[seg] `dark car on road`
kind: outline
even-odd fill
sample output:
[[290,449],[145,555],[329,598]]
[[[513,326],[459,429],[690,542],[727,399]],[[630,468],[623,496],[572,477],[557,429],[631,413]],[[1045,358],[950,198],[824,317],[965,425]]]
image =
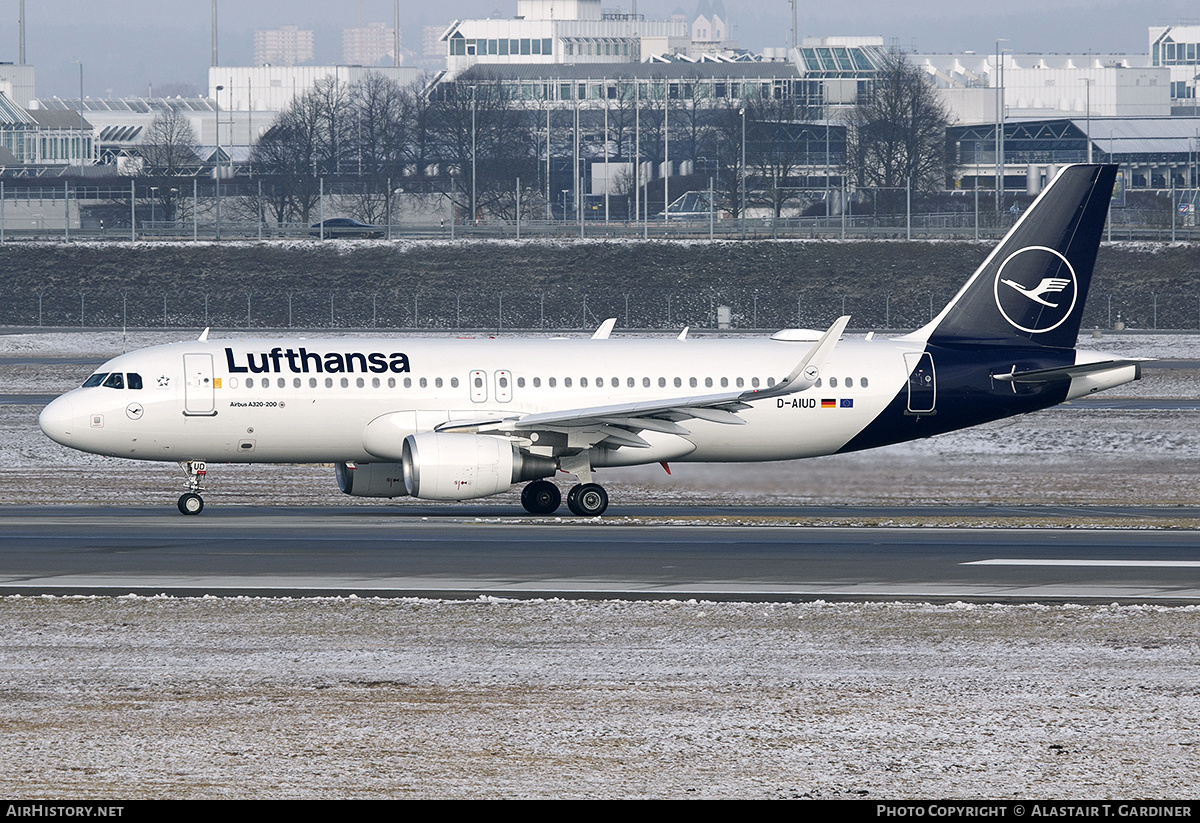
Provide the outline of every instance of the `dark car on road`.
[[311,237],[321,238],[323,225],[323,235],[325,239],[338,238],[354,238],[377,239],[383,237],[384,232],[380,227],[366,224],[351,218],[344,217],[328,218],[322,222],[312,224],[309,233]]

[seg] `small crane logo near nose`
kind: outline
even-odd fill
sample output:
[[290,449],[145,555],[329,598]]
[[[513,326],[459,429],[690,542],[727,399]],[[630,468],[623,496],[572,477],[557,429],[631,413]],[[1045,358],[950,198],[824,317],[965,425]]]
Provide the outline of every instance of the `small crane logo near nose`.
[[137,420],[141,418],[144,412],[143,406],[138,403],[130,403],[126,409],[126,413],[129,418],[133,420]]

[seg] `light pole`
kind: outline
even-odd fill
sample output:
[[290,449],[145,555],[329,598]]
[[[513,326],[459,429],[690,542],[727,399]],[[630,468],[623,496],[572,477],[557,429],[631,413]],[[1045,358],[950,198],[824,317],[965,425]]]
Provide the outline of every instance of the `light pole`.
[[158,187],[156,186],[150,186],[151,198],[151,211],[152,209],[150,226],[152,230],[156,219],[156,202]]
[[84,111],[83,71],[83,60],[74,61],[79,67],[80,104],[79,102],[80,139],[80,166],[84,165],[85,130]]
[[664,224],[669,224],[669,179],[672,173],[672,168],[669,155],[669,128],[670,84],[668,80],[664,85],[664,125],[663,129],[664,143],[664,157],[665,173],[663,177],[664,183]]
[[1085,111],[1086,115],[1085,119],[1086,159],[1090,165],[1093,161],[1093,157],[1092,142],[1090,136],[1090,91],[1093,80],[1092,78],[1085,78]]
[[219,93],[224,89],[223,85],[216,85],[215,108],[216,142],[216,153],[214,157],[214,174],[216,193],[216,206],[215,210],[216,222],[215,239],[220,241],[220,207],[221,203],[220,192],[220,155],[221,151],[219,109]]
[[1007,38],[996,38],[996,132],[995,137],[996,165],[995,176],[996,202],[995,206],[998,217],[1002,210],[1004,174],[1004,131],[1005,109],[1003,71],[1001,42],[1007,42]]
[[476,209],[476,106],[475,87],[472,85],[471,110],[472,134],[471,161],[471,219],[474,223],[477,214]]
[[634,211],[635,223],[641,219],[641,166],[640,143],[640,83],[634,79],[635,136],[634,161],[634,188],[635,206]]
[[609,204],[610,202],[609,193],[609,107],[606,97],[604,111],[604,135],[605,183],[605,219],[606,225],[609,221]]
[[739,214],[741,225],[741,234],[745,234],[746,182],[746,110],[743,104],[739,111],[742,129],[741,140],[740,187],[740,203]]

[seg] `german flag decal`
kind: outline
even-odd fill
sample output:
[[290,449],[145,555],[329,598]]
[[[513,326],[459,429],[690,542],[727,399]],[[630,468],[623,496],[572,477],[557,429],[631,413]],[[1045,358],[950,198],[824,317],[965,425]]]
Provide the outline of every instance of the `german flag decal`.
[[821,399],[821,408],[837,408],[837,403],[836,399]]

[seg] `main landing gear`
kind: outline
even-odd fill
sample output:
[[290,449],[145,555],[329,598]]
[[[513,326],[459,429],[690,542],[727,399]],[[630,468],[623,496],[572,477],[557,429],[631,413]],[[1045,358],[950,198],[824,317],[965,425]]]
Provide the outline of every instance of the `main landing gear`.
[[188,477],[188,492],[182,495],[178,500],[177,507],[181,514],[188,515],[197,515],[204,509],[204,503],[201,494],[203,480],[206,475],[206,463],[202,461],[188,461],[179,463]]
[[522,492],[521,499],[522,505],[526,511],[532,514],[550,514],[557,510],[561,502],[561,493],[555,484],[546,480],[537,480],[527,485]]
[[568,507],[575,515],[588,517],[601,515],[608,507],[608,495],[600,485],[593,483],[584,483],[575,486],[569,491],[567,501]]
[[[600,485],[593,483],[584,483],[575,486],[568,492],[567,505],[571,512],[577,516],[592,517],[602,515],[608,506],[608,495]],[[562,499],[558,486],[547,480],[537,480],[526,486],[521,495],[522,505],[529,513],[543,515],[551,514],[559,508]]]

